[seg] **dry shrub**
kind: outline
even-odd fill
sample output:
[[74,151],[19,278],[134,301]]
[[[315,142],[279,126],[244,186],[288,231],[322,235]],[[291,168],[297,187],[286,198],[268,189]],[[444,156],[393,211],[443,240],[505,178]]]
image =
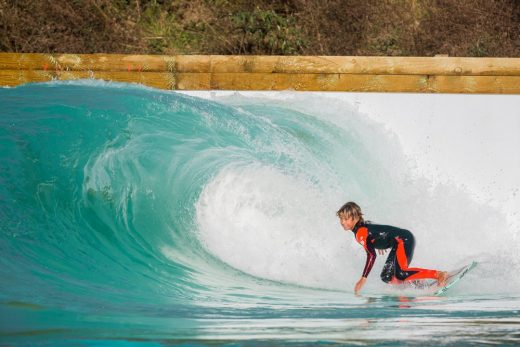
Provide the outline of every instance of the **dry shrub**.
[[69,52],[74,53],[119,52],[126,53],[135,52],[144,52],[140,38],[139,31],[134,22],[125,17],[114,4],[111,0],[86,0],[64,1],[42,0],[28,1],[2,0],[0,15],[0,29],[2,33],[0,37],[0,47],[1,51],[24,52]]
[[520,56],[520,0],[257,0],[253,2],[248,0],[50,0],[31,1],[0,0],[0,50],[17,52],[124,53],[183,54],[369,55],[424,56],[447,54],[454,56]]
[[279,1],[259,0],[254,2],[242,0],[216,0],[212,1],[192,0],[189,6],[176,11],[177,22],[185,33],[196,53],[211,54],[300,54],[305,43],[305,38],[298,26],[297,19],[292,13],[288,1]]
[[418,55],[429,55],[437,53],[444,53],[454,56],[520,56],[520,2],[516,0],[469,0],[461,1],[439,0],[424,1],[423,7],[431,8],[431,11],[426,12],[417,31],[417,37],[415,47]]
[[366,30],[371,3],[371,1],[341,0],[325,0],[321,2],[308,0],[294,0],[294,5],[296,8],[296,14],[303,29],[308,37],[309,45],[303,54],[310,54],[331,55],[354,55],[361,49],[363,42],[363,36]]
[[301,25],[305,28],[310,44],[304,54],[351,55],[366,55],[429,56],[437,54],[448,54],[452,56],[520,56],[520,0],[368,0],[362,2],[351,0],[327,0],[318,3],[312,0],[294,0]]

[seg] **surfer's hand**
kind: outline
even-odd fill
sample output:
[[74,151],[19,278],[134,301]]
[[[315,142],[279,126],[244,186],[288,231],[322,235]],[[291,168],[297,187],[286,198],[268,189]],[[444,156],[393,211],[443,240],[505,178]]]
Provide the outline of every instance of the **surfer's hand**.
[[387,249],[378,249],[378,253],[381,255],[384,255],[387,251]]
[[365,283],[366,282],[366,278],[365,277],[361,277],[359,281],[356,283],[354,291],[355,291],[355,294],[358,294]]

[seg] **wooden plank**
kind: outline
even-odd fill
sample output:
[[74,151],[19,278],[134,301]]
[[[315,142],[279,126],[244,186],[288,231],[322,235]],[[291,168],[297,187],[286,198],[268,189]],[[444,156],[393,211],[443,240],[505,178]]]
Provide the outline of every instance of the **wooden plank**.
[[31,82],[44,82],[48,81],[53,78],[48,76],[41,72],[38,73],[26,70],[4,70],[0,69],[0,85],[5,86],[15,86],[26,83]]
[[429,80],[430,90],[434,92],[445,93],[471,93],[494,94],[520,94],[520,76],[430,76]]
[[85,55],[63,54],[52,55],[46,54],[0,53],[0,69],[14,70],[18,69],[37,70],[93,71],[182,72],[205,73],[211,72],[216,73],[246,72],[251,73],[314,73],[318,74],[329,73],[386,75],[404,75],[408,74],[421,75],[453,75],[520,76],[520,58],[469,58],[447,57],[395,57],[301,56],[203,56],[199,55],[187,56],[131,55],[109,54],[89,54]]
[[195,73],[181,73],[177,74],[161,72],[142,72],[138,73],[134,72],[118,71],[99,71],[95,72],[87,71],[57,71],[31,70],[0,70],[0,80],[4,86],[15,86],[30,82],[45,82],[55,80],[97,79],[116,82],[137,83],[152,87],[163,89],[196,90],[209,90],[211,74],[207,73],[203,74]]
[[331,91],[368,92],[420,92],[443,93],[497,93],[520,94],[520,76],[452,76],[386,75],[320,74],[281,74],[259,73],[180,73],[146,72],[106,71],[91,72],[85,71],[64,71],[52,72],[40,70],[0,70],[0,81],[6,86],[14,86],[28,82],[41,82],[53,80],[69,80],[91,78],[117,82],[138,83],[152,87],[163,89],[190,90],[260,90]]
[[387,74],[404,75],[408,74],[423,75],[520,75],[520,58],[467,58],[445,57],[390,57],[324,56],[211,56],[211,72],[256,72],[291,73],[330,73],[382,75]]
[[155,72],[143,72],[139,73],[116,71],[99,71],[94,73],[85,71],[64,71],[52,72],[40,70],[0,70],[0,80],[4,81],[6,85],[13,86],[25,83],[30,81],[39,82],[54,80],[71,80],[87,78],[93,78],[117,82],[133,82],[161,89],[196,90],[255,90],[340,91],[389,91],[398,92],[427,91],[427,76],[365,75],[335,74],[281,74],[259,73],[180,73],[176,74]]
[[339,91],[362,92],[419,92],[442,93],[489,93],[520,94],[520,76],[443,76],[411,75],[368,75],[338,74],[270,74],[248,73],[213,73],[211,76],[210,89],[221,90],[286,90],[309,91]]
[[171,56],[149,55],[94,54],[86,54],[82,55],[70,54],[61,54],[57,55],[45,54],[5,53],[0,53],[0,70],[15,70],[20,69],[24,70],[65,71],[116,71],[139,72],[210,72],[210,56]]
[[275,74],[267,73],[212,73],[211,80],[210,88],[216,90],[286,90],[309,91],[381,91],[402,92],[423,91],[427,91],[427,76],[409,75],[363,75],[341,74],[285,74],[279,73]]

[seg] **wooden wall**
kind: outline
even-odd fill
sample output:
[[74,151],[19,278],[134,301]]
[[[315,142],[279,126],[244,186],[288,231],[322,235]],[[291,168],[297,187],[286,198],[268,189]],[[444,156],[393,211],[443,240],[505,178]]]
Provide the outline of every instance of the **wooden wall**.
[[28,82],[93,78],[114,81],[139,83],[157,88],[177,90],[282,90],[315,91],[383,92],[467,93],[487,93],[520,94],[520,58],[476,58],[434,57],[371,57],[349,56],[180,56],[97,54],[80,55],[67,54],[0,53],[0,86],[14,86]]

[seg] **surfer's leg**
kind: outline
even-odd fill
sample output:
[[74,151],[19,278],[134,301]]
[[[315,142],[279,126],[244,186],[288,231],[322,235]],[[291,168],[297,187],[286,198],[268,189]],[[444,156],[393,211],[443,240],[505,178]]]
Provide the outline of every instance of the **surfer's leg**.
[[433,279],[438,280],[441,284],[440,277],[442,277],[441,271],[418,268],[412,268],[408,266],[413,256],[413,252],[415,245],[413,236],[403,238],[396,238],[397,242],[396,254],[397,258],[396,270],[395,274],[398,279],[404,281],[411,281],[419,279]]
[[383,282],[388,283],[392,283],[395,278],[396,261],[396,256],[397,242],[392,248],[389,253],[380,276]]
[[437,279],[439,287],[440,286],[445,286],[448,276],[448,272],[442,271],[438,271],[438,275]]

